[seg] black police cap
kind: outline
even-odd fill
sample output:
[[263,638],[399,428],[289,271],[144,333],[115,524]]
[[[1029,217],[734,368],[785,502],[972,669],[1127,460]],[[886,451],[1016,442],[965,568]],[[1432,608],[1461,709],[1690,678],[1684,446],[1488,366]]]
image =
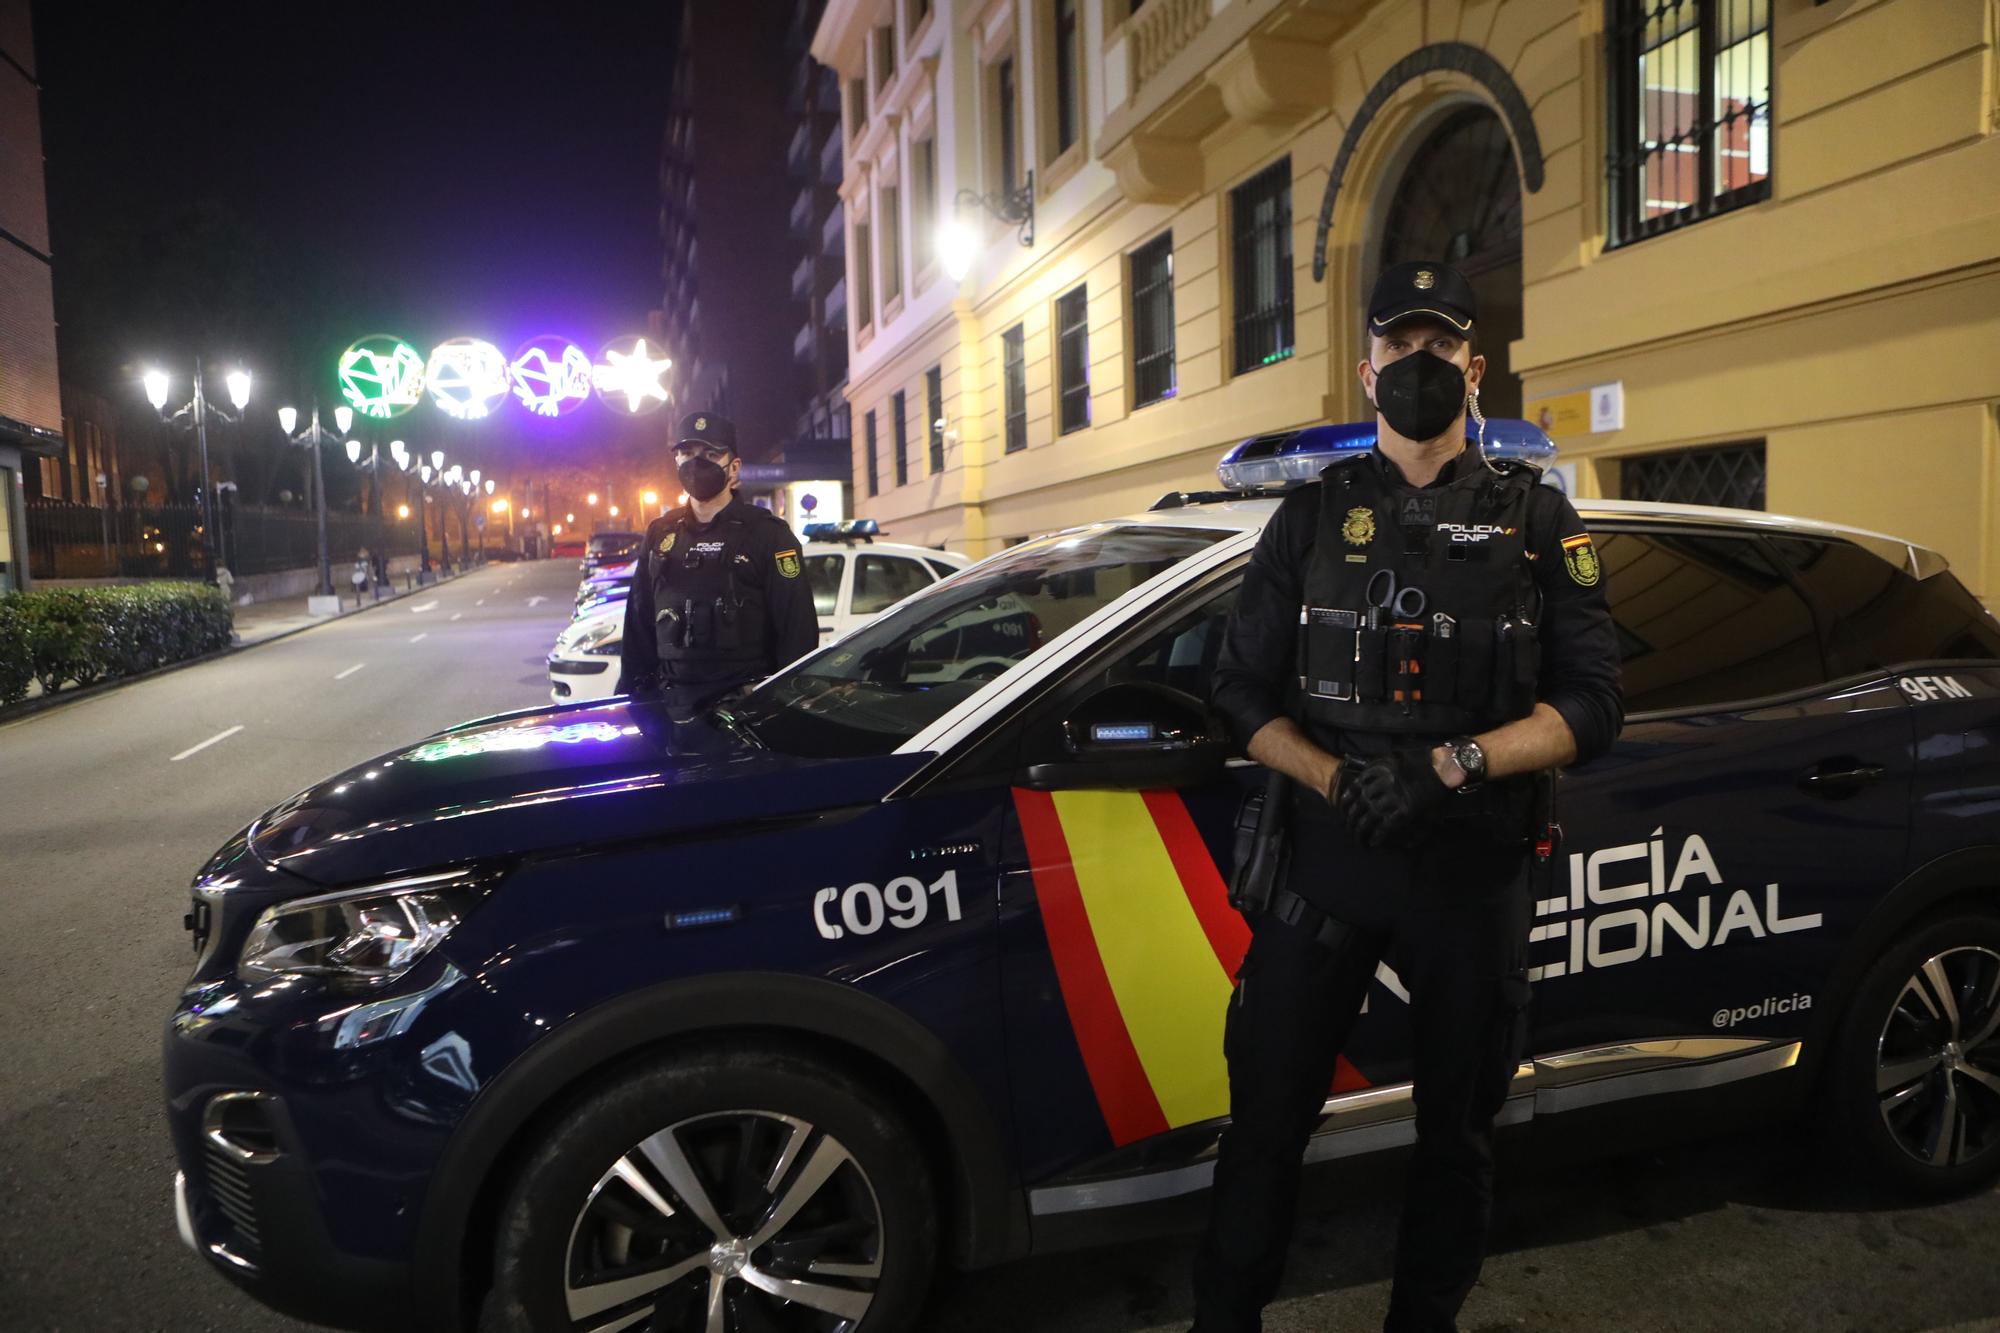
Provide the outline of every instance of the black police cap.
[[725,447],[734,452],[738,450],[735,425],[730,420],[712,412],[697,412],[682,418],[676,443],[697,442]]
[[1414,316],[1431,316],[1443,320],[1461,333],[1470,333],[1476,316],[1476,298],[1469,282],[1456,268],[1433,260],[1399,263],[1384,270],[1378,278],[1368,304],[1370,332],[1379,335],[1399,321]]

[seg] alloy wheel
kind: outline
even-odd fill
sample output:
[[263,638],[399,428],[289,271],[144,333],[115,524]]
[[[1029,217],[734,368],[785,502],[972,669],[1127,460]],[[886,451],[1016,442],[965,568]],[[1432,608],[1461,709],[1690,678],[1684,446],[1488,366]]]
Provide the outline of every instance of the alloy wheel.
[[583,1333],[853,1333],[869,1309],[880,1280],[884,1238],[879,1201],[864,1170],[840,1140],[801,1119],[767,1111],[743,1110],[696,1116],[657,1132],[628,1150],[598,1179],[573,1225],[565,1262],[565,1296],[571,1329]]
[[1884,1023],[1877,1044],[1877,1092],[1882,1118],[1896,1144],[1914,1160],[1932,1167],[1956,1167],[1980,1157],[2000,1144],[2000,953],[1984,947],[1960,947],[1942,951],[1925,960],[1905,982]]

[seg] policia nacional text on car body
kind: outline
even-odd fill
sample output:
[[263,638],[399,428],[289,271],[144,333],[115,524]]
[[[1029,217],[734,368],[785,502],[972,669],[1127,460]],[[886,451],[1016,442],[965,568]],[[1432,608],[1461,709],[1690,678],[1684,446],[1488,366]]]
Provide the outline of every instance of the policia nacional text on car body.
[[1531,865],[1552,855],[1552,770],[1604,753],[1622,724],[1617,647],[1595,551],[1575,510],[1528,465],[1487,460],[1467,430],[1485,360],[1473,354],[1474,296],[1464,276],[1440,263],[1405,263],[1383,272],[1369,303],[1369,356],[1358,372],[1378,411],[1378,446],[1335,463],[1285,499],[1254,550],[1214,676],[1213,701],[1252,757],[1274,771],[1271,813],[1286,820],[1234,887],[1254,929],[1225,1023],[1231,1121],[1220,1143],[1208,1227],[1195,1267],[1196,1333],[1255,1331],[1279,1283],[1291,1234],[1301,1158],[1378,961],[1389,961],[1409,994],[1416,1128],[1386,1330],[1449,1330],[1481,1267],[1492,1196],[1492,1128],[1525,1042]]
[[689,501],[648,525],[627,602],[621,656],[621,691],[637,695],[662,695],[672,705],[697,709],[742,684],[751,683],[818,646],[818,624],[798,542],[785,521],[737,496],[733,488],[740,468],[733,423],[706,411],[683,418],[674,451],[678,475]]

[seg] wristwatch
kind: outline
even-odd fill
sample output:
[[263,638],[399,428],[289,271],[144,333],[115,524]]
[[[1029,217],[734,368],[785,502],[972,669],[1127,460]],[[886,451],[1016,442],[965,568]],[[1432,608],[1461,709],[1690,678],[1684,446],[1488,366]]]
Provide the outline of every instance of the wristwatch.
[[1482,748],[1472,736],[1460,736],[1444,742],[1453,760],[1466,775],[1466,781],[1459,790],[1466,790],[1478,787],[1487,779],[1487,758]]

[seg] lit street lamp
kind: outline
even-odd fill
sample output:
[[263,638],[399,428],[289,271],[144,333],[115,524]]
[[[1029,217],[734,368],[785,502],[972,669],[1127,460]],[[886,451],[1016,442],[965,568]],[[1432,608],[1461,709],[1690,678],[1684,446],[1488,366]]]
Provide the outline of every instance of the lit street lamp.
[[[320,447],[329,437],[320,425],[318,404],[315,400],[309,424],[305,430],[295,432],[298,420],[297,410],[289,405],[278,410],[279,422],[289,444],[311,448],[313,467],[311,475],[315,499],[319,580],[316,594],[309,602],[309,609],[317,613],[338,612],[338,601],[331,582],[327,536],[324,479]],[[335,424],[343,435],[352,423],[352,410],[344,405],[335,409]]]
[[1034,175],[1031,169],[1018,190],[983,193],[968,188],[960,190],[955,200],[955,214],[938,224],[934,246],[947,276],[954,282],[962,281],[970,272],[980,250],[980,241],[975,227],[967,223],[962,216],[968,206],[982,210],[1003,223],[1017,227],[1017,239],[1024,248],[1034,245]]
[[199,460],[204,572],[205,581],[213,587],[217,582],[214,537],[214,526],[206,431],[207,419],[211,413],[227,422],[240,422],[250,397],[251,375],[240,369],[229,371],[225,377],[228,395],[237,412],[233,416],[208,402],[200,359],[194,365],[192,398],[187,404],[169,415],[166,408],[170,392],[170,379],[164,371],[150,369],[143,374],[142,383],[148,400],[160,416],[171,424],[189,416],[197,441]]

